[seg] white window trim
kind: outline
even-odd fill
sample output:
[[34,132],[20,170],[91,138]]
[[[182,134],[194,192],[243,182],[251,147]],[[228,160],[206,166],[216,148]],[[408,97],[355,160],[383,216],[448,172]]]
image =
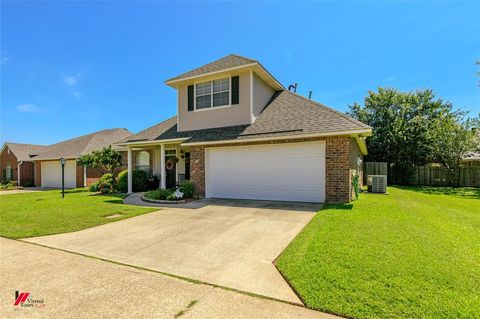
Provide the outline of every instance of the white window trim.
[[[193,101],[194,99],[194,107],[193,111],[195,112],[210,111],[208,110],[222,109],[227,108],[232,106],[232,77],[231,75],[229,76],[223,76],[214,78],[210,80],[204,81],[206,80],[198,81],[193,83],[194,88],[193,90],[194,96]],[[227,105],[217,106],[213,106],[213,94],[214,96],[213,87],[213,81],[227,78],[230,79],[229,80],[229,104]],[[211,106],[207,108],[199,109],[197,109],[196,102],[196,85],[200,83],[204,83],[206,82],[211,82]],[[220,92],[215,92],[218,93],[222,93]],[[221,92],[225,92],[227,91],[223,91]]]

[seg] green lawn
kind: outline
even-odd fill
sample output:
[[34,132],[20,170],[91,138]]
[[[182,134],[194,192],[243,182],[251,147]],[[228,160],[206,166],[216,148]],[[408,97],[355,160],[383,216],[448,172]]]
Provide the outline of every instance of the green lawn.
[[480,318],[480,189],[423,188],[389,187],[390,195],[361,194],[360,200],[350,204],[328,206],[321,210],[280,256],[275,264],[308,307],[348,317],[359,318]]
[[[122,198],[126,195],[95,195],[82,189],[66,191],[65,199],[61,199],[61,192],[57,190],[17,194],[0,195],[0,236],[11,238],[21,238],[69,232],[76,231],[139,215],[153,211],[158,209],[126,205],[122,204]],[[104,218],[113,214],[120,214],[121,216],[113,218]]]

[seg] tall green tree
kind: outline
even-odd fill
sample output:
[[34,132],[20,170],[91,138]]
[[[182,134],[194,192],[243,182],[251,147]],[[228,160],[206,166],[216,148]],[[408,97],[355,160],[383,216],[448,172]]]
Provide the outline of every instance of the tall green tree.
[[379,161],[388,163],[404,172],[414,165],[422,165],[428,162],[441,163],[447,168],[452,185],[456,183],[458,170],[462,158],[470,151],[474,150],[478,147],[475,135],[478,129],[478,119],[469,119],[467,113],[453,109],[452,104],[436,97],[431,90],[421,90],[410,92],[401,92],[395,89],[379,88],[377,92],[370,91],[365,99],[363,106],[358,103],[349,106],[349,114],[372,127],[373,136],[366,140],[369,151],[367,161]]
[[429,159],[431,152],[430,144],[435,136],[432,132],[433,124],[452,111],[452,105],[436,98],[431,90],[421,90],[413,92],[401,92],[395,89],[385,88],[379,88],[377,92],[370,91],[364,101],[364,106],[357,103],[349,106],[349,114],[372,127],[373,136],[366,140],[369,151],[368,160],[387,162],[399,167],[408,167],[415,164],[420,165],[425,164]]
[[117,150],[113,150],[111,146],[108,146],[99,151],[93,151],[92,153],[80,156],[77,160],[78,164],[89,167],[99,169],[102,174],[109,173],[116,177],[122,166],[122,156]]

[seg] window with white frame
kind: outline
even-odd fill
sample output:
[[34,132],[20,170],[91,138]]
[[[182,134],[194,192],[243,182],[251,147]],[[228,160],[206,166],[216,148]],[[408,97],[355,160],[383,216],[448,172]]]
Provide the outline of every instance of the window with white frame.
[[199,83],[195,84],[195,109],[205,109],[213,107],[228,106],[230,105],[230,77],[221,79]]

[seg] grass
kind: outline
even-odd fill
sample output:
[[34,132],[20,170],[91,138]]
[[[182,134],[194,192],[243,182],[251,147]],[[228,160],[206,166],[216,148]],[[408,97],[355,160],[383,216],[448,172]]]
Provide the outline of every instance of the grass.
[[276,261],[277,267],[308,307],[343,316],[357,318],[480,318],[480,190],[469,188],[454,189],[447,188],[389,187],[389,195],[362,194],[359,200],[350,204],[327,206],[319,212]]
[[[57,190],[27,193],[3,195],[0,198],[0,236],[14,239],[54,234],[77,231],[151,212],[158,209],[127,205],[121,203],[124,196],[119,194],[95,195],[83,189],[67,190],[64,199],[61,198],[61,192]],[[119,214],[119,217],[111,218],[105,216]]]

